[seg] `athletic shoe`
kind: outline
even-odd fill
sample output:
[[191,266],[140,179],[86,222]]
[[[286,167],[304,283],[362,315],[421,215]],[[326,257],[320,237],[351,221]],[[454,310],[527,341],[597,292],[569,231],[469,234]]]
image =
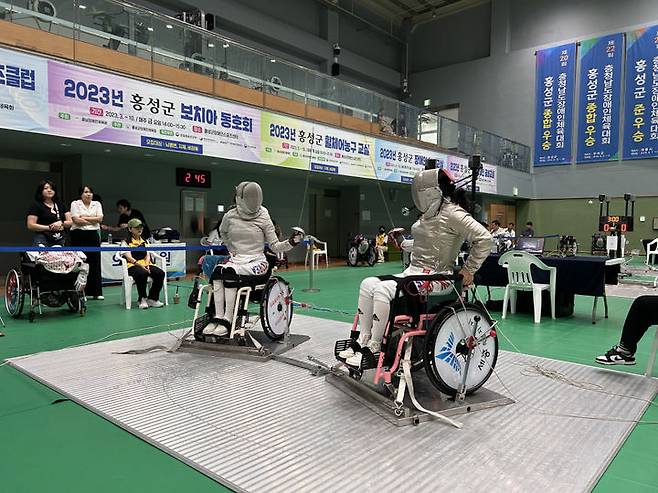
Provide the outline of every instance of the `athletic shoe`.
[[96,300],[103,300],[105,299],[104,296],[100,295],[102,296],[95,296],[91,299]]
[[345,364],[353,367],[360,368],[363,356],[364,355],[360,352],[355,352],[352,356],[345,359]]
[[149,304],[148,304],[146,299],[143,299],[139,301],[139,308],[142,309],[147,309],[149,308]]
[[355,352],[351,347],[347,349],[339,352],[338,355],[339,358],[345,359],[353,357],[355,354]]
[[164,303],[158,300],[154,300],[148,299],[147,302],[148,306],[151,307],[156,308],[160,308],[164,306]]
[[635,365],[636,363],[635,357],[631,353],[617,345],[616,345],[603,355],[596,357],[595,361],[599,364],[608,365]]
[[[345,362],[348,366],[352,366],[360,368],[363,356],[362,352],[355,352],[354,355],[346,359]],[[371,351],[373,355],[375,355],[380,352],[381,347],[381,343],[369,341],[366,347]]]
[[[216,336],[222,337],[228,335],[229,331],[228,327],[225,325],[228,325],[228,321],[220,319],[220,320],[215,329],[213,333]],[[222,323],[226,321],[226,324]]]
[[213,335],[215,330],[218,326],[217,322],[211,321],[206,326],[203,330],[203,334],[206,335]]

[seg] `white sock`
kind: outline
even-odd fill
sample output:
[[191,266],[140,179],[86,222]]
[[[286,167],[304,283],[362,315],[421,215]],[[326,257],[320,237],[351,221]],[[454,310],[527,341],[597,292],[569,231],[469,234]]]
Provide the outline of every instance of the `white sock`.
[[213,292],[215,308],[215,317],[220,318],[225,318],[225,291],[223,283],[221,280],[213,280]]
[[373,301],[371,296],[366,294],[359,294],[358,311],[360,334],[359,340],[362,347],[371,337],[373,318]]
[[235,306],[237,295],[237,288],[227,288],[224,290],[225,296],[225,316],[223,315],[219,318],[224,318],[232,322]]
[[373,306],[372,337],[370,344],[375,344],[380,345],[384,335],[390,311],[390,302],[386,301],[374,300]]

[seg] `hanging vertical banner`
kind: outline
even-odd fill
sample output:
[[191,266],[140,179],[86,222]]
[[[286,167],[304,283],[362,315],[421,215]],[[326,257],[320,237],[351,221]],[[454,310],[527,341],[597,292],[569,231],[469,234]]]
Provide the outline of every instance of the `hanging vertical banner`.
[[622,32],[581,42],[579,54],[580,66],[580,90],[578,106],[578,140],[577,163],[599,162],[619,159],[619,121],[623,46],[624,36]]
[[573,43],[537,51],[536,56],[536,115],[534,161],[534,166],[547,166],[571,163],[572,157],[572,132],[571,127],[573,109],[576,43]]
[[652,26],[627,33],[626,81],[624,121],[624,142],[623,159],[639,159],[650,158],[658,156],[658,26]]

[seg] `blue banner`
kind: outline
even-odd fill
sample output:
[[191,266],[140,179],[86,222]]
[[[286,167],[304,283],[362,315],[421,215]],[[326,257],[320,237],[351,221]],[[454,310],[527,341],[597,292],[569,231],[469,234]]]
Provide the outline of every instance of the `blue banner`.
[[617,160],[619,156],[619,122],[621,91],[623,46],[624,38],[623,32],[581,42],[579,54],[580,64],[580,90],[578,108],[578,142],[577,163],[584,163]]
[[623,159],[644,159],[658,156],[658,26],[627,32],[626,75],[625,106],[623,130],[624,138]]
[[571,163],[572,159],[572,119],[574,91],[576,44],[573,43],[537,51],[536,56],[536,115],[534,161],[535,166],[547,166]]

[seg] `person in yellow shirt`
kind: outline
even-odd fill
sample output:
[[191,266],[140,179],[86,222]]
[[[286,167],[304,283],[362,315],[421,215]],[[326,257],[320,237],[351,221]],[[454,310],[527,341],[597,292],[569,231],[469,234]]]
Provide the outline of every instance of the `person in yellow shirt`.
[[[146,309],[150,307],[159,308],[164,305],[159,299],[160,292],[163,286],[165,273],[160,268],[153,264],[151,257],[151,253],[147,251],[131,251],[121,253],[128,263],[128,273],[134,280],[138,290],[139,304],[139,309]],[[133,248],[138,247],[146,247],[150,246],[149,242],[141,237],[144,227],[141,221],[136,218],[128,220],[127,226],[128,232],[128,237],[122,242],[122,246]],[[147,296],[147,281],[150,276],[153,281]]]
[[377,254],[377,263],[384,263],[384,254],[388,249],[387,243],[388,237],[386,233],[386,229],[384,225],[380,225],[377,235],[375,239]]

